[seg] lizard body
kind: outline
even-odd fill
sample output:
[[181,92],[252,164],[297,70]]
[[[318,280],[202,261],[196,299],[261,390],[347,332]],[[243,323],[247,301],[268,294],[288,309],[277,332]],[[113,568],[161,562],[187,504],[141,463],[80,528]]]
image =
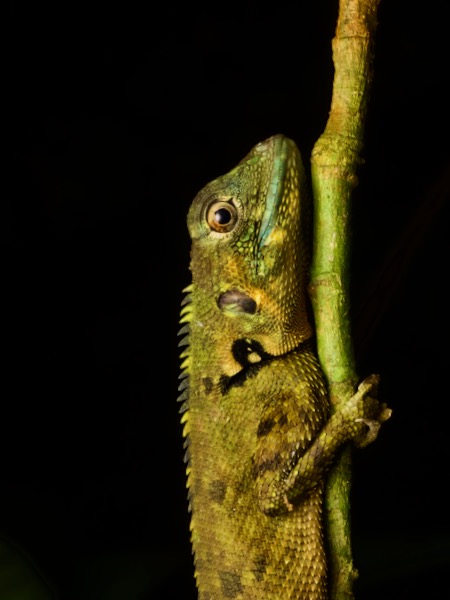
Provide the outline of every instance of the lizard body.
[[326,600],[327,592],[322,506],[325,473],[340,447],[347,441],[362,439],[368,422],[380,413],[380,404],[367,396],[374,382],[370,382],[331,417],[326,386],[313,346],[307,296],[309,210],[303,165],[295,143],[278,134],[257,145],[232,171],[208,184],[194,199],[188,215],[188,227],[192,239],[191,264],[192,279],[181,311],[183,358],[180,386],[185,440],[192,543],[199,600],[241,599],[246,600]]

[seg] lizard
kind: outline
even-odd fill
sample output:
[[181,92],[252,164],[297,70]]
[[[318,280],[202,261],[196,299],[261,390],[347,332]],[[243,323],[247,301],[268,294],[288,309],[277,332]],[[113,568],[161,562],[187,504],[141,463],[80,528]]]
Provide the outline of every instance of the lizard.
[[326,473],[341,447],[350,440],[361,447],[373,440],[381,422],[388,418],[389,410],[375,398],[378,376],[370,376],[360,384],[357,392],[333,413],[330,409],[327,385],[316,355],[312,315],[308,295],[310,207],[308,185],[300,153],[294,141],[278,133],[255,146],[243,160],[228,173],[208,183],[194,198],[186,218],[191,239],[190,268],[193,282],[185,288],[180,320],[181,372],[179,385],[187,477],[191,539],[199,600],[241,599],[246,600],[325,600],[327,596],[327,563],[323,516],[323,501]]

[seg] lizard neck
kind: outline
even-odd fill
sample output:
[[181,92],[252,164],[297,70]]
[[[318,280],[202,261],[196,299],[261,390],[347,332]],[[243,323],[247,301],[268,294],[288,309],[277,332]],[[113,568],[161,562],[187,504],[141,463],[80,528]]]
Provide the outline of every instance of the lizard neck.
[[[199,286],[193,286],[192,297],[191,333],[197,341],[195,352],[199,354],[195,358],[195,364],[203,364],[215,372],[220,371],[225,377],[233,377],[241,371],[244,365],[255,364],[268,357],[275,357],[285,355],[312,338],[313,333],[306,310],[302,311],[295,322],[284,322],[273,318],[272,322],[276,322],[276,327],[267,327],[271,314],[277,312],[277,306],[270,302],[263,293],[244,296],[242,300],[245,309],[237,307],[239,298],[234,294],[233,310],[227,302],[221,304],[221,299],[228,298],[227,293],[217,295],[213,300],[209,289],[206,293]],[[206,324],[214,323],[213,333]],[[300,305],[305,306],[306,298]]]

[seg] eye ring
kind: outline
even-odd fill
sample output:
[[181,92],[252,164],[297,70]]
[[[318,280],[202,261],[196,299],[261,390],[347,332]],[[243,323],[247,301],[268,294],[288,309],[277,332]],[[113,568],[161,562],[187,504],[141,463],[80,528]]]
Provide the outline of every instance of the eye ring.
[[238,212],[231,200],[227,201],[219,200],[221,201],[216,201],[209,206],[206,213],[206,219],[211,230],[221,233],[226,233],[234,229],[238,220]]

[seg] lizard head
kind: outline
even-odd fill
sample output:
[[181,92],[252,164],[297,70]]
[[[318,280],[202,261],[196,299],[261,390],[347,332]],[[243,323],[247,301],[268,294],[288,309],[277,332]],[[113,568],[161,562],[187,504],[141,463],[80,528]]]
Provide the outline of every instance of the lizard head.
[[[207,322],[216,347],[222,347],[223,357],[237,339],[251,339],[258,343],[267,354],[280,355],[294,348],[311,336],[312,332],[308,318],[306,288],[308,281],[309,205],[301,157],[295,143],[282,135],[276,135],[258,144],[233,170],[209,183],[198,193],[189,210],[188,227],[192,239],[191,268],[195,302],[193,319],[201,326]],[[237,368],[230,359],[229,374]]]

